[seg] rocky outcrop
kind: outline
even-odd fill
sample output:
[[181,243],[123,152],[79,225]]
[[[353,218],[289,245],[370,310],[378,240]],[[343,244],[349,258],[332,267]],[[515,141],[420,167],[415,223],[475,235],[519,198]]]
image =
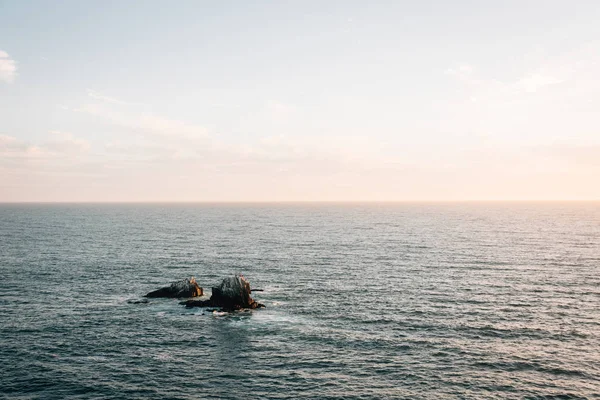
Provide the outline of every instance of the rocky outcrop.
[[212,295],[210,299],[215,306],[227,309],[248,308],[250,309],[258,307],[258,303],[251,298],[250,295],[251,291],[250,284],[243,276],[235,276],[233,277],[225,278],[218,287],[212,288]]
[[172,283],[171,285],[151,292],[145,295],[145,297],[152,298],[162,297],[171,298],[180,298],[202,296],[203,294],[203,290],[197,283],[194,277],[193,277]]
[[257,302],[250,297],[251,291],[250,285],[247,279],[240,275],[235,275],[237,276],[225,278],[218,287],[212,287],[212,294],[210,300],[191,300],[180,303],[190,307],[217,307],[227,311],[243,309],[252,309],[264,307],[265,306]]

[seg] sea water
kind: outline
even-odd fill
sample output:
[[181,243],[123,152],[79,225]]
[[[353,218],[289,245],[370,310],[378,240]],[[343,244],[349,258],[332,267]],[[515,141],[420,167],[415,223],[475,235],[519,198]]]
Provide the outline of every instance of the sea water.
[[[0,205],[0,398],[241,399],[363,399],[600,398],[600,203],[376,203],[364,204],[54,204]],[[222,278],[242,273],[258,291],[252,295],[267,307],[247,312],[225,313],[186,308],[173,299],[154,299],[140,304],[143,294],[191,275],[209,292]]]

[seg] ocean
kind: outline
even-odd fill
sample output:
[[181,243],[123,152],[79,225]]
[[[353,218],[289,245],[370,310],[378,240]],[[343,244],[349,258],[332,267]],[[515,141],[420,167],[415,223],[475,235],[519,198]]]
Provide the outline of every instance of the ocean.
[[[569,399],[600,399],[600,203],[513,203],[99,204],[0,204],[0,397],[10,399]],[[145,293],[192,275],[207,292],[225,277],[242,273],[258,291],[252,295],[267,308],[226,314],[182,306],[176,299],[152,299],[147,303],[136,303]]]

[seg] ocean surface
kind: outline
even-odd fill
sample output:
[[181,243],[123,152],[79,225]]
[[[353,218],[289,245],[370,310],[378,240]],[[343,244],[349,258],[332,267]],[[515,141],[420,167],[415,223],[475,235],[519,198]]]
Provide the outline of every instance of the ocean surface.
[[[407,204],[170,204],[0,205],[0,397],[27,399],[99,398],[155,399],[600,399],[600,203],[489,203]],[[240,272],[260,291],[252,295],[267,308],[228,314],[186,308],[170,298],[135,304],[145,293],[191,275],[208,291],[223,278]]]

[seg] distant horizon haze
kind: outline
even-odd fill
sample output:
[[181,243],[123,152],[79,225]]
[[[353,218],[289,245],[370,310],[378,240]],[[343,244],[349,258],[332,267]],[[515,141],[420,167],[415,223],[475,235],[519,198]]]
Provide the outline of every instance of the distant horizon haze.
[[594,199],[587,200],[573,199],[547,199],[543,200],[535,199],[485,199],[481,200],[473,199],[466,199],[464,200],[277,200],[273,201],[269,200],[242,200],[238,201],[222,200],[187,201],[171,200],[159,200],[155,201],[151,200],[115,201],[0,201],[0,205],[17,205],[21,204],[28,205],[54,205],[125,205],[129,204],[134,205],[220,205],[337,205],[412,205],[477,204],[558,204],[563,203],[570,204],[583,203],[581,204],[600,203],[600,200]]

